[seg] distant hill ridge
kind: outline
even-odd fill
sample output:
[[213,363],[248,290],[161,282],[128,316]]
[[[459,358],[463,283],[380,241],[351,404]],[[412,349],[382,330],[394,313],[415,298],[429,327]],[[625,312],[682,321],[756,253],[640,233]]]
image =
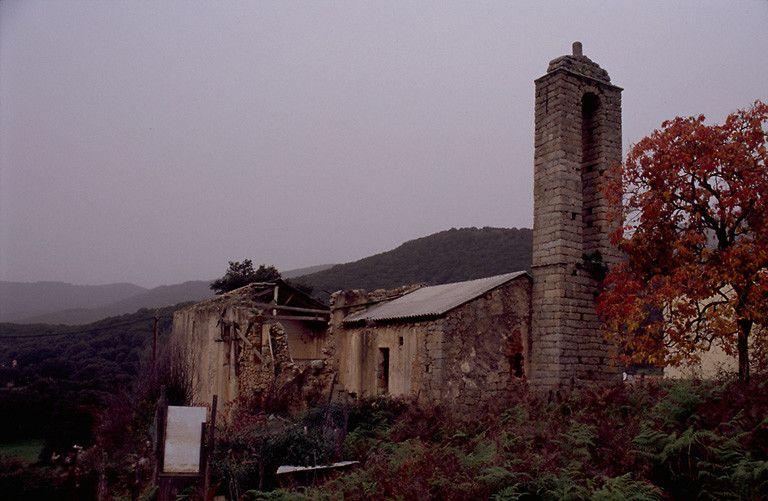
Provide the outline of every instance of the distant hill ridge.
[[87,308],[72,308],[21,319],[18,323],[34,323],[76,325],[86,324],[109,317],[132,313],[141,308],[154,308],[167,306],[183,302],[199,301],[214,295],[209,287],[210,281],[189,281],[179,284],[161,286],[151,289],[146,289],[142,292],[114,302],[99,306]]
[[[348,263],[335,265],[321,265],[286,271],[283,276],[313,287],[315,297],[325,301],[335,290],[360,288],[365,289],[388,288],[413,283],[439,284],[485,277],[514,271],[530,269],[532,253],[532,230],[524,228],[472,228],[446,230],[406,242],[394,249]],[[32,283],[0,282],[0,322],[33,323],[75,325],[90,323],[107,317],[131,313],[141,308],[157,308],[184,302],[196,302],[212,296],[208,281],[200,280],[148,289],[131,284],[114,284],[95,286],[74,285],[57,282],[40,282]]]
[[29,283],[0,281],[0,322],[17,321],[24,318],[43,314],[58,310],[78,308],[87,308],[109,304],[148,291],[143,287],[128,283],[118,283],[102,285],[76,285],[60,282],[45,281]]
[[330,293],[342,289],[365,289],[390,288],[406,284],[422,282],[433,285],[485,277],[520,270],[530,270],[532,259],[532,230],[525,228],[496,228],[490,227],[455,228],[406,242],[392,250],[374,255],[354,262],[337,265],[322,271],[298,277],[296,281],[313,287],[315,295],[322,299],[327,299]]
[[[199,301],[214,295],[209,286],[211,280],[201,280],[161,286],[150,289],[128,283],[121,283],[102,285],[75,285],[62,282],[37,282],[29,283],[0,281],[0,322],[33,323],[75,325],[87,324],[105,318],[134,312],[141,308],[155,308],[168,306],[183,302]],[[287,271],[282,274],[288,278],[315,272],[332,267],[328,264],[306,267]]]

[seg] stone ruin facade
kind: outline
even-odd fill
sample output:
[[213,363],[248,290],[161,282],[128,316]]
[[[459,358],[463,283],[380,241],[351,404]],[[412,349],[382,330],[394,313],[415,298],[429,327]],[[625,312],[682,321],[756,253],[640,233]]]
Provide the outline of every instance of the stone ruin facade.
[[213,395],[217,395],[225,418],[235,403],[242,402],[254,408],[281,408],[288,411],[298,411],[323,401],[333,385],[335,371],[329,362],[334,350],[327,331],[329,313],[328,308],[282,281],[271,283],[259,283],[250,285],[179,310],[174,314],[172,340],[174,345],[182,347],[192,376],[195,402],[201,404],[210,403]]
[[594,270],[614,265],[621,256],[608,240],[617,223],[611,219],[613,213],[601,189],[611,173],[609,169],[622,161],[621,126],[621,88],[612,84],[606,71],[582,54],[581,43],[574,42],[572,55],[562,56],[550,62],[547,73],[536,81],[535,124],[533,261],[533,323],[531,371],[530,382],[534,388],[549,389],[575,384],[581,381],[610,381],[618,377],[614,350],[604,342],[595,309],[598,281]]
[[[527,373],[530,327],[530,301],[531,279],[526,272],[497,277],[413,290],[374,291],[371,295],[361,291],[339,292],[332,297],[332,331],[335,338],[339,382],[347,392],[360,396],[388,395],[410,397],[422,402],[451,408],[459,415],[471,415],[505,407],[517,383],[523,382]],[[408,298],[431,289],[443,288],[446,295],[454,295],[469,283],[491,281],[488,289],[462,298],[462,303],[445,311],[439,307],[426,312],[420,297],[408,304]],[[396,318],[377,318],[375,306],[385,304],[398,305],[398,300],[406,304]]]
[[[575,42],[572,54],[551,60],[546,74],[535,81],[534,223],[532,277],[524,273],[448,309],[378,318],[372,313],[382,305],[406,302],[428,288],[409,286],[387,291],[344,291],[333,294],[331,310],[296,290],[289,291],[291,304],[257,287],[250,286],[179,311],[174,318],[174,335],[196,353],[198,400],[206,403],[214,393],[226,403],[244,398],[263,402],[279,394],[297,410],[340,393],[364,396],[387,393],[445,405],[469,416],[492,405],[503,405],[516,383],[525,379],[535,390],[547,391],[589,382],[605,382],[619,379],[614,350],[603,338],[594,306],[601,273],[621,258],[608,239],[617,224],[602,190],[614,165],[621,163],[621,88],[612,84],[606,71],[582,54],[581,43]],[[466,282],[445,285],[448,295],[468,287]]]

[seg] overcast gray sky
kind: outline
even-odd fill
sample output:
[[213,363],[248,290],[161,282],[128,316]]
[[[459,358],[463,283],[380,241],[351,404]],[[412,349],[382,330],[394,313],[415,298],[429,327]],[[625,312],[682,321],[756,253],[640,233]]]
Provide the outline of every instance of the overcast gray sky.
[[549,60],[569,52],[572,40],[582,40],[585,54],[608,70],[614,83],[623,87],[624,148],[672,116],[703,113],[715,120],[768,94],[768,2],[391,2],[42,2],[0,1],[0,280],[59,280],[82,284],[128,281],[147,286],[220,276],[228,260],[249,257],[284,269],[356,259],[397,246],[404,241],[455,226],[530,226],[532,222],[533,80],[544,73]]

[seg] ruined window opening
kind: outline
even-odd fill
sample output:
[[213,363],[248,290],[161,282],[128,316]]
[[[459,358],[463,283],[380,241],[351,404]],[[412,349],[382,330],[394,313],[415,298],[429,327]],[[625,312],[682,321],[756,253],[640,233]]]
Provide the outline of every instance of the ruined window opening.
[[513,375],[518,378],[523,377],[524,373],[523,364],[523,357],[522,353],[517,353],[507,358],[510,365],[510,370]]
[[583,242],[583,252],[587,253],[595,250],[599,234],[598,229],[594,223],[594,209],[599,205],[600,189],[598,172],[596,172],[600,159],[600,132],[601,120],[600,99],[596,94],[589,92],[582,97],[581,116],[582,120],[581,135],[581,145],[582,149],[581,162]]
[[399,346],[403,346],[404,342],[404,340],[402,336],[401,336],[398,338]]
[[389,394],[389,348],[379,348],[377,374],[377,387],[380,394]]

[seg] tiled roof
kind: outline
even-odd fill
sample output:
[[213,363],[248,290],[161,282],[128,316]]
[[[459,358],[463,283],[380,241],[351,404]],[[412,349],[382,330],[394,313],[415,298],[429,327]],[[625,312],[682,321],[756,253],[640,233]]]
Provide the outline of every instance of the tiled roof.
[[529,275],[524,271],[511,273],[473,280],[426,287],[421,288],[388,302],[375,305],[363,311],[348,316],[344,319],[344,323],[350,323],[360,321],[378,321],[402,319],[414,319],[441,315],[484,294],[489,291],[519,277]]

